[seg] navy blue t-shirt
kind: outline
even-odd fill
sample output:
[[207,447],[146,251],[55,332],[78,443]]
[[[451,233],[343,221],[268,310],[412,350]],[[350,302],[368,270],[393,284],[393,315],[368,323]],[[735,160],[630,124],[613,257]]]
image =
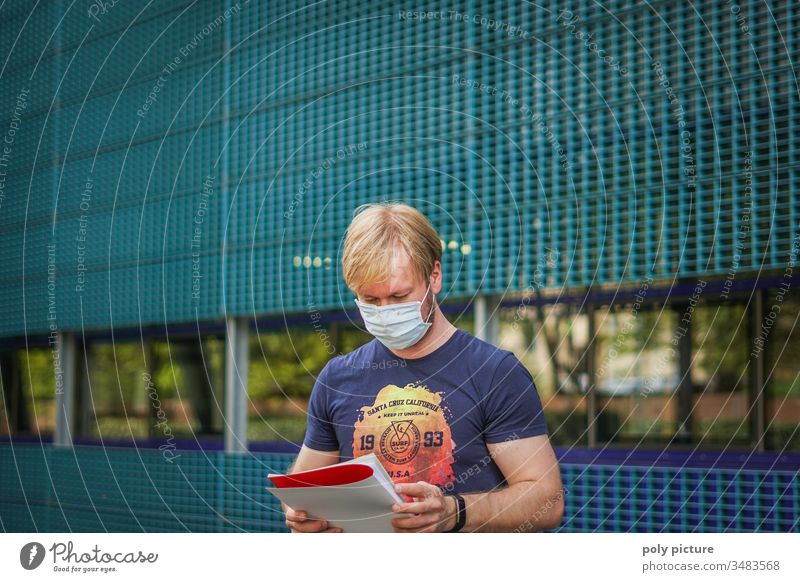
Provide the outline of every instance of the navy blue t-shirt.
[[488,491],[506,482],[487,448],[487,444],[545,434],[547,429],[540,399],[531,375],[511,351],[498,348],[459,328],[445,343],[428,355],[411,359],[399,358],[375,338],[349,354],[336,356],[328,362],[318,376],[309,401],[307,428],[304,443],[309,448],[322,451],[339,450],[340,462],[371,453],[379,458],[394,482],[427,481],[447,491],[461,492]]

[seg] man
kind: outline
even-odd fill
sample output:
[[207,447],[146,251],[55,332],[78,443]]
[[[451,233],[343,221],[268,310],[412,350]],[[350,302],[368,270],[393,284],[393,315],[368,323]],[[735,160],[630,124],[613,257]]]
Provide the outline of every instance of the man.
[[[372,453],[379,458],[406,502],[395,504],[391,510],[404,515],[391,521],[396,532],[488,531],[536,531],[557,528],[563,516],[563,495],[559,468],[548,438],[541,402],[531,376],[511,351],[500,349],[450,324],[434,298],[442,289],[441,240],[427,219],[416,209],[401,203],[383,203],[361,206],[347,230],[343,250],[343,275],[368,330],[376,338],[348,354],[335,357],[324,366],[311,393],[305,439],[291,472],[310,470]],[[287,526],[294,532],[341,532],[322,520],[311,519],[301,508],[285,508]]]

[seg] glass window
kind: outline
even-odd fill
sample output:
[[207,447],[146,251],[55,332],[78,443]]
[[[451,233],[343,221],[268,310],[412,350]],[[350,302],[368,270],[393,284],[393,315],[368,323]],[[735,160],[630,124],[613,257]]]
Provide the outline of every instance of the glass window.
[[0,355],[0,369],[2,379],[0,401],[0,434],[31,435],[51,437],[55,429],[55,412],[56,386],[54,370],[54,350],[50,347],[32,347],[27,350],[12,350]]
[[599,309],[597,313],[596,391],[597,399],[597,433],[599,442],[631,445],[652,444],[667,444],[677,430],[677,387],[679,382],[677,349],[672,346],[678,316],[673,310],[632,303],[611,308]]
[[358,347],[360,338],[357,334],[343,327],[320,323],[306,328],[293,328],[259,333],[252,336],[248,391],[249,402],[248,419],[248,439],[254,441],[267,441],[301,443],[305,434],[307,403],[316,377],[329,359],[340,353],[346,353]]
[[748,373],[749,332],[748,314],[744,305],[703,306],[696,309],[693,321],[693,379],[695,383],[692,414],[692,442],[707,448],[724,448],[729,446],[748,447],[750,443],[750,379]]
[[521,302],[518,308],[502,309],[499,347],[511,350],[532,374],[543,407],[551,441],[556,446],[584,446],[587,441],[587,399],[581,384],[581,373],[585,371],[582,357],[588,338],[588,321],[585,315],[574,313],[567,305],[549,305],[539,308]]
[[[88,415],[85,435],[93,438],[128,439],[143,439],[150,436],[148,398],[143,377],[145,366],[140,343],[107,343],[103,342],[89,346],[87,355],[90,363],[85,404]],[[82,369],[85,364],[81,362]]]
[[765,318],[778,305],[774,325],[767,345],[765,363],[765,375],[768,379],[767,386],[767,427],[766,444],[768,449],[780,451],[800,451],[800,332],[798,328],[800,313],[800,297],[786,295],[782,301],[776,301],[777,293],[765,294]]
[[[149,439],[164,440],[216,435],[221,437],[223,430],[223,378],[224,342],[221,338],[207,337],[200,345],[195,338],[185,338],[141,344],[137,341],[93,344],[88,347],[89,379],[84,391],[86,435],[94,438]],[[152,359],[150,370],[145,366],[148,358]]]

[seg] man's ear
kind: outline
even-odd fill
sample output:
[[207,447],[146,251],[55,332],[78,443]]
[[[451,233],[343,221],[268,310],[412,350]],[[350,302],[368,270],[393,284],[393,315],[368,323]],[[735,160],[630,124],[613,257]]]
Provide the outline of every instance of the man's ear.
[[434,294],[441,292],[443,286],[442,281],[442,276],[441,263],[437,260],[434,264],[434,268],[432,272],[432,277],[431,288]]

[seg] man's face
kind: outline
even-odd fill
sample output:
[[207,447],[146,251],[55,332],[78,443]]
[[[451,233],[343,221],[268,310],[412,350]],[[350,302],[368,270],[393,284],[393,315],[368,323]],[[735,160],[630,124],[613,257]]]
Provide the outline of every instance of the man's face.
[[[434,284],[427,281],[422,281],[420,277],[416,275],[406,253],[397,252],[390,279],[386,282],[366,285],[358,295],[358,299],[363,302],[378,306],[422,300],[421,313],[425,321],[430,321],[430,316],[434,306],[434,295],[437,291]],[[430,279],[435,282],[435,276]]]

